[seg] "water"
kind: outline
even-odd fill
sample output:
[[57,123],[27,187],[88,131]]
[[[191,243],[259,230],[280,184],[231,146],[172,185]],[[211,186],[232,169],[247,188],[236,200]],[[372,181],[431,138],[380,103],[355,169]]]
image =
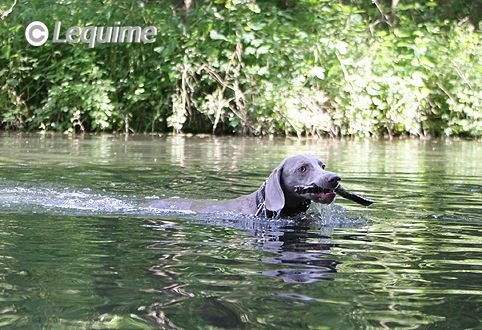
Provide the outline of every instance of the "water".
[[[164,328],[168,329],[219,328],[322,328],[345,329],[372,328],[481,328],[482,310],[482,144],[476,141],[435,140],[367,141],[329,140],[307,141],[280,139],[133,136],[126,140],[122,137],[2,134],[0,138],[0,326],[11,328],[121,328],[125,329]],[[240,216],[164,213],[139,207],[151,199],[177,196],[185,198],[232,198],[255,190],[282,158],[298,153],[314,153],[327,163],[329,170],[341,174],[346,188],[377,201],[368,209],[338,198],[334,207],[312,208],[306,219],[269,221]]]

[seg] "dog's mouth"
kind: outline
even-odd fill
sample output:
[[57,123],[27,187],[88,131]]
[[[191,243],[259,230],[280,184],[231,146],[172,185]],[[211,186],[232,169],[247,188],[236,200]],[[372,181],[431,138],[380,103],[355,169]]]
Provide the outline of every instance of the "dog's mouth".
[[319,203],[326,204],[330,204],[334,199],[337,194],[345,198],[355,202],[364,206],[369,206],[374,202],[371,200],[363,197],[345,190],[340,184],[333,188],[332,189],[322,188],[314,184],[306,186],[299,185],[294,187],[294,191],[303,197]]
[[315,202],[323,204],[328,204],[332,203],[336,195],[335,191],[336,187],[332,189],[327,188],[323,188],[316,185],[311,185],[307,186],[295,186],[294,191],[303,197]]

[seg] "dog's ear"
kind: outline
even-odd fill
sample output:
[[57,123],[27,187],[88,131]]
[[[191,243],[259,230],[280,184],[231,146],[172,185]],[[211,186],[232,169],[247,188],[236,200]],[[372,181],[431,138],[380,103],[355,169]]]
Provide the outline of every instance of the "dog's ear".
[[275,213],[275,217],[279,217],[281,211],[284,207],[285,203],[285,199],[283,191],[281,185],[281,174],[283,169],[281,165],[275,169],[273,171],[268,178],[266,182],[265,193],[265,205],[266,209]]

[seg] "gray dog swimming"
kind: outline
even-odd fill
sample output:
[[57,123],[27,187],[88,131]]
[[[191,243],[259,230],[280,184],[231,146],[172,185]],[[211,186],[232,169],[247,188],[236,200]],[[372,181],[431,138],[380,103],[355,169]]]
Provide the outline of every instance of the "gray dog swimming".
[[316,157],[309,155],[296,155],[284,159],[272,172],[259,189],[250,194],[233,199],[220,201],[204,200],[168,199],[155,201],[148,204],[147,207],[169,210],[189,210],[201,213],[226,212],[258,216],[269,218],[278,218],[284,216],[292,216],[306,212],[312,202],[324,204],[329,204],[333,202],[337,194],[366,206],[371,205],[372,201],[346,191],[339,184],[341,179],[339,175],[325,170],[325,164]]

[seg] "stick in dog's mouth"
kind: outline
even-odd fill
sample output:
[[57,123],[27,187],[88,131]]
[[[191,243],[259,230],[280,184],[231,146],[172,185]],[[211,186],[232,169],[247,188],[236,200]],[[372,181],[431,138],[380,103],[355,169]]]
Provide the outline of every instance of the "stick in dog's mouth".
[[303,186],[301,185],[295,186],[295,192],[299,194],[318,193],[323,193],[334,192],[335,189],[332,189],[322,188],[314,184],[313,185]]
[[313,185],[303,186],[299,185],[294,187],[295,192],[299,194],[306,194],[311,193],[315,194],[324,193],[334,192],[345,198],[360,204],[364,206],[368,206],[374,203],[373,201],[365,198],[353,193],[346,191],[339,183],[336,188],[332,189],[322,188],[314,184]]

